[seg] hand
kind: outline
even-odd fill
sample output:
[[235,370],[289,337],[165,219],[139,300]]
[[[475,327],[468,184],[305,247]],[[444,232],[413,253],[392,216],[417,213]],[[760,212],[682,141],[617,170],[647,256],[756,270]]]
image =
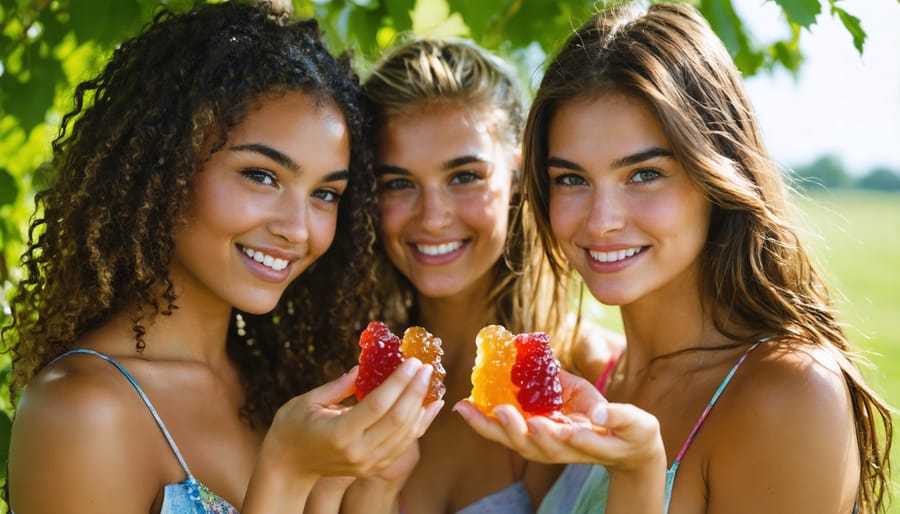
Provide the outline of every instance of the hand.
[[611,472],[636,470],[649,465],[656,467],[661,460],[664,467],[665,457],[657,420],[654,416],[632,405],[608,403],[591,383],[560,369],[564,411],[571,422],[561,423],[542,416],[525,417],[512,405],[498,405],[493,412],[495,418],[485,414],[465,399],[453,406],[474,430],[484,437],[509,447],[528,460],[549,463],[589,463],[605,465]]
[[412,443],[398,460],[381,472],[369,477],[356,479],[344,495],[340,512],[344,514],[366,513],[364,514],[386,513],[392,514],[399,511],[398,496],[405,482],[417,464],[419,457],[418,441]]
[[408,452],[410,447],[424,432],[443,405],[443,401],[437,401],[423,407],[422,403],[428,388],[432,367],[421,363],[418,359],[408,359],[362,401],[350,408],[339,403],[352,395],[358,368],[354,368],[344,376],[289,401],[278,411],[264,442],[264,451],[272,458],[287,464],[284,470],[302,475],[329,476],[369,476],[386,470]]

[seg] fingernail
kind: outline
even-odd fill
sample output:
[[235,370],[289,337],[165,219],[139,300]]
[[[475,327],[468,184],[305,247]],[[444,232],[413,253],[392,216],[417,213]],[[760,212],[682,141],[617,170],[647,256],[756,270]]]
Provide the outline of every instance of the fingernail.
[[415,375],[421,367],[421,363],[418,359],[414,358],[406,359],[401,366],[401,368],[405,374],[411,377]]
[[591,420],[595,425],[599,425],[601,426],[605,425],[608,420],[608,410],[606,404],[600,404],[593,409],[591,413]]
[[419,374],[419,381],[424,384],[428,384],[433,373],[433,366],[429,365],[421,365],[421,370],[422,370]]
[[508,424],[508,416],[501,411],[498,412],[496,409],[492,411],[495,417],[496,417],[500,420],[501,424],[505,425]]

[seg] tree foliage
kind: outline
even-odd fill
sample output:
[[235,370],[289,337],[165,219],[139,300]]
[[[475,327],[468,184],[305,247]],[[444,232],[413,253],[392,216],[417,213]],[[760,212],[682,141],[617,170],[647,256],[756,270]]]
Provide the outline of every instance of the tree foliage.
[[858,188],[869,190],[892,191],[900,191],[900,174],[890,169],[882,167],[877,167],[859,179],[856,184]]
[[[17,259],[22,249],[24,232],[33,204],[33,192],[42,185],[41,165],[49,158],[49,142],[53,137],[61,114],[70,109],[72,91],[77,83],[96,74],[117,44],[147,23],[161,4],[179,12],[205,0],[0,0],[0,249],[0,325],[5,324],[10,293],[18,279]],[[333,50],[353,49],[362,73],[385,47],[391,44],[399,34],[408,32],[469,37],[518,63],[525,78],[536,79],[543,61],[600,2],[593,0],[278,0],[292,3],[296,16],[314,16],[320,20]],[[730,0],[692,0],[727,46],[740,69],[748,76],[779,66],[796,72],[803,60],[798,44],[803,28],[809,28],[820,14],[837,16],[853,37],[853,44],[861,53],[866,36],[857,19],[838,5],[839,0],[767,0],[780,6],[789,35],[787,39],[762,43],[754,40]],[[4,434],[7,420],[0,419],[0,439]],[[0,407],[10,408],[0,394]]]

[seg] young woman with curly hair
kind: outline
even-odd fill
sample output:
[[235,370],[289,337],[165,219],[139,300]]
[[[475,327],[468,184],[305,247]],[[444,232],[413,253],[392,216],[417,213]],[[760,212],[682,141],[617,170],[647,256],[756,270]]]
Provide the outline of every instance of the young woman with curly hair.
[[64,117],[53,153],[51,186],[36,196],[38,209],[23,262],[27,274],[13,301],[12,324],[2,331],[14,364],[13,398],[18,398],[9,459],[9,500],[16,512],[166,513],[223,512],[302,512],[307,495],[319,475],[366,475],[386,469],[422,432],[441,404],[422,405],[432,367],[411,360],[354,408],[338,404],[352,392],[355,370],[340,376],[355,363],[357,336],[374,310],[373,252],[375,199],[370,146],[357,78],[346,58],[336,59],[327,51],[314,20],[292,22],[269,7],[229,2],[202,6],[181,15],[162,10],[139,35],[123,43],[100,74],[76,88],[74,109]]
[[627,343],[615,365],[597,381],[610,405],[581,380],[564,380],[572,408],[590,416],[593,425],[559,425],[542,418],[523,419],[505,405],[501,423],[492,423],[467,404],[458,407],[481,432],[537,460],[596,464],[569,466],[542,504],[539,513],[668,512],[673,514],[762,513],[852,514],[884,512],[890,487],[888,459],[892,434],[890,408],[865,384],[822,279],[813,267],[788,216],[789,209],[780,169],[768,158],[738,71],[721,42],[695,8],[685,4],[630,4],[597,14],[573,34],[547,68],[526,124],[523,190],[532,199],[545,249],[560,275],[574,268],[599,302],[620,306]]

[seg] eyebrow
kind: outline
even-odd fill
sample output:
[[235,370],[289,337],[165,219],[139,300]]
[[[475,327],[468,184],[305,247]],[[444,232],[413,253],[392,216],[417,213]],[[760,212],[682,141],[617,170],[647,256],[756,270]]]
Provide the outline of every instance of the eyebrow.
[[[611,164],[613,168],[617,168],[629,166],[648,160],[659,157],[673,157],[673,153],[668,150],[658,147],[652,147],[642,151],[616,159]],[[558,157],[550,157],[547,163],[549,167],[553,167],[573,170],[582,172],[585,171],[581,166],[571,161]]]
[[269,146],[262,144],[246,144],[230,147],[229,150],[234,151],[248,151],[260,154],[274,161],[280,165],[287,168],[298,174],[301,168],[295,161],[285,154]]
[[[481,163],[488,162],[486,158],[476,155],[467,155],[448,160],[441,165],[441,169],[445,171],[468,164],[475,163]],[[391,165],[381,165],[375,167],[375,171],[376,175],[392,174],[399,175],[411,175],[410,170],[402,167]]]

